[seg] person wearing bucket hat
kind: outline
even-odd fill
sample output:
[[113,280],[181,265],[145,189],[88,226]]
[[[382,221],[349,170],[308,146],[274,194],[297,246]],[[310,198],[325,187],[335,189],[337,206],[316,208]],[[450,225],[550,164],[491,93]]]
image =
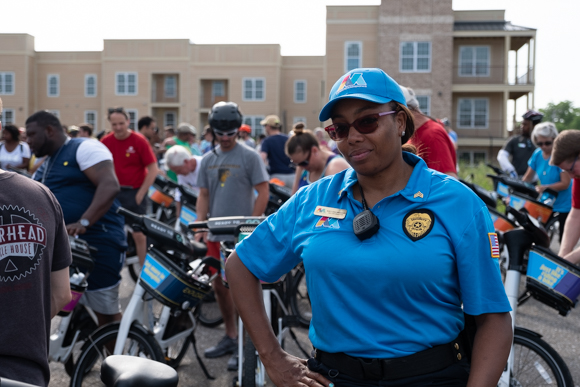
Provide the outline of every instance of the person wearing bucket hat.
[[[422,386],[426,385],[465,386],[469,380],[471,385],[491,386],[497,383],[510,352],[512,333],[510,306],[501,281],[496,250],[497,239],[487,208],[472,191],[455,179],[428,168],[422,159],[407,151],[413,149],[407,142],[414,132],[414,123],[399,85],[382,70],[360,68],[343,75],[331,89],[328,102],[320,113],[320,121],[333,120],[326,129],[351,168],[319,180],[299,190],[275,213],[259,225],[249,237],[237,245],[226,264],[226,273],[236,306],[274,385],[345,386]],[[309,336],[315,350],[311,359],[299,359],[284,352],[273,334],[261,301],[259,281],[273,282],[300,262],[304,263],[312,312]],[[356,260],[364,256],[365,274],[357,274]],[[463,330],[467,322],[477,327],[475,338]]]

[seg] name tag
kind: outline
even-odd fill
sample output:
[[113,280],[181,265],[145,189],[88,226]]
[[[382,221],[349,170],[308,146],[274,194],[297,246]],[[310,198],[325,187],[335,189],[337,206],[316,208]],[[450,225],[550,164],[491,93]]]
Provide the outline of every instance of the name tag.
[[518,144],[520,148],[526,148],[526,144],[524,143],[520,143]]
[[318,216],[322,216],[330,218],[340,219],[344,219],[346,216],[347,210],[343,209],[333,208],[321,206],[317,206],[314,212],[314,215]]

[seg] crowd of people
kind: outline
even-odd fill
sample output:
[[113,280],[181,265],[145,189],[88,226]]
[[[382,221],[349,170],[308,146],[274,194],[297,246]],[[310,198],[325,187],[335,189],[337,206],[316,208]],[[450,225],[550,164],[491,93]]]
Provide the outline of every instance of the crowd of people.
[[[355,69],[342,76],[333,86],[318,119],[333,122],[325,128],[308,129],[299,122],[286,134],[277,115],[268,115],[261,123],[268,135],[256,141],[236,102],[219,102],[213,106],[199,142],[197,128],[186,122],[163,128],[163,139],[153,116],[140,117],[136,130],[131,130],[129,114],[122,108],[109,108],[107,117],[111,132],[97,137],[89,124],[64,127],[57,117],[46,111],[36,112],[26,120],[24,132],[12,125],[3,126],[0,155],[0,262],[0,306],[6,311],[0,319],[5,329],[0,334],[0,376],[45,386],[49,381],[47,350],[50,320],[70,298],[68,270],[71,261],[65,234],[83,238],[98,250],[83,301],[95,311],[100,325],[121,320],[119,289],[127,244],[123,218],[115,212],[120,205],[138,214],[147,213],[147,192],[159,173],[190,187],[197,193],[197,221],[224,216],[261,216],[265,211],[269,196],[269,182],[274,178],[293,192],[289,201],[235,248],[221,276],[212,283],[225,325],[225,336],[204,354],[209,359],[232,354],[227,369],[238,369],[236,316],[241,316],[274,385],[372,386],[378,380],[388,380],[392,386],[437,385],[495,385],[505,365],[512,339],[510,309],[498,269],[497,257],[490,248],[496,235],[486,206],[457,179],[457,136],[446,119],[437,120],[424,114],[412,88],[401,86],[381,69]],[[535,183],[539,195],[549,188],[559,192],[553,208],[562,228],[560,255],[575,263],[580,262],[580,249],[573,250],[580,237],[580,130],[559,132],[536,111],[525,113],[520,135],[509,140],[497,157],[506,173]],[[261,303],[259,280],[273,282],[300,262],[304,264],[313,314],[309,335],[316,352],[309,361],[290,356],[279,346]],[[197,232],[196,239],[207,243],[208,255],[220,259],[220,242],[232,237]],[[148,248],[145,235],[137,230],[131,233],[142,265]],[[353,259],[365,256],[366,275],[353,277]],[[470,317],[478,329],[469,339],[463,328]],[[18,334],[33,316],[35,335]],[[10,173],[10,169],[31,170],[32,180]],[[345,86],[344,80],[356,76],[366,81]],[[30,305],[26,314],[15,313],[22,304]],[[460,213],[454,208],[458,200],[463,204]],[[178,215],[180,195],[176,193]]]

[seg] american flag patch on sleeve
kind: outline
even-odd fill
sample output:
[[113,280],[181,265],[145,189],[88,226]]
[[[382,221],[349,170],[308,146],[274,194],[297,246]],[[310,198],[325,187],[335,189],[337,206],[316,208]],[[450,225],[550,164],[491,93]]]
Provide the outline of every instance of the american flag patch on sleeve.
[[491,256],[493,258],[499,258],[500,256],[500,252],[498,238],[496,233],[488,233],[489,240],[490,244]]

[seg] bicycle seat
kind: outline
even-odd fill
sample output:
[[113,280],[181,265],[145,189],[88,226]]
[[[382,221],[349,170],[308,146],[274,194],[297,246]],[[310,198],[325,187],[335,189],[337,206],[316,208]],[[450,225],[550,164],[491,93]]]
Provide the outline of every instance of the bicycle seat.
[[179,378],[176,371],[168,365],[148,359],[133,356],[113,355],[106,358],[101,367],[101,380],[106,386],[113,387],[177,387]]

